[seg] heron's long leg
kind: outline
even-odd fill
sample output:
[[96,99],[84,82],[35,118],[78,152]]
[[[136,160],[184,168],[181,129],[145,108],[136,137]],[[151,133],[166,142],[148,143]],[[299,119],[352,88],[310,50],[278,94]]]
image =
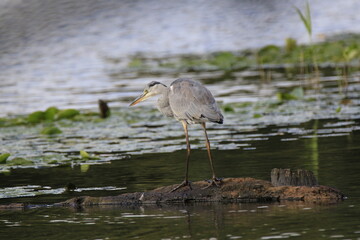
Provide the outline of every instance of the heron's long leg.
[[212,173],[212,179],[216,179],[213,163],[212,158],[210,146],[210,144],[207,133],[206,129],[206,125],[205,122],[200,124],[202,125],[202,126],[204,130],[206,141],[206,146],[208,154],[209,162],[210,160],[210,165]]
[[221,179],[216,178],[215,172],[213,164],[212,157],[211,153],[210,144],[207,133],[206,129],[206,125],[205,122],[201,124],[204,130],[206,141],[206,146],[210,163],[210,165],[212,173],[212,178],[209,185],[206,187],[204,188],[206,188],[210,187],[214,185],[220,187],[219,183],[221,183]]
[[189,139],[188,133],[188,129],[186,121],[182,121],[182,123],[184,130],[186,139],[187,149],[186,163],[185,178],[185,182],[188,182],[188,173],[189,165],[190,151],[191,151]]
[[186,163],[185,170],[185,178],[183,182],[179,185],[170,191],[173,192],[177,190],[182,187],[187,186],[189,186],[191,190],[191,186],[188,180],[188,171],[189,167],[190,151],[191,151],[189,139],[188,133],[188,129],[186,121],[182,120],[184,121],[181,121],[182,124],[184,129],[186,141],[187,147]]

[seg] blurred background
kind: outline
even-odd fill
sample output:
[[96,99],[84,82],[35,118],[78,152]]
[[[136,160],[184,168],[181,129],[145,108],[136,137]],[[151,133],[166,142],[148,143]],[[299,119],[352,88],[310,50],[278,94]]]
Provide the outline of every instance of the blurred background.
[[[207,54],[220,51],[237,51],[264,47],[271,44],[283,46],[287,38],[295,39],[298,44],[309,44],[309,36],[294,7],[305,10],[306,0],[230,0],[226,1],[206,0],[189,1],[145,0],[109,0],[105,1],[87,0],[72,1],[68,0],[51,1],[33,0],[0,0],[0,115],[28,113],[51,106],[63,107],[90,108],[94,106],[99,98],[113,101],[112,106],[125,105],[136,91],[140,90],[147,81],[131,82],[131,76],[122,74],[111,74],[128,65],[130,56],[140,53],[152,57],[172,56],[180,54]],[[321,42],[336,34],[360,33],[359,1],[353,0],[336,1],[310,0],[312,23],[312,42]],[[178,76],[169,76],[169,81]]]

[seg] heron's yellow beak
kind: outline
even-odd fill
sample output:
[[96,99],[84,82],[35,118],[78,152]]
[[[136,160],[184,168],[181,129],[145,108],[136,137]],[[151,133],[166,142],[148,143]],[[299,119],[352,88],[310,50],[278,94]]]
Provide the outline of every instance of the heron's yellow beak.
[[144,91],[144,93],[135,99],[129,106],[133,106],[149,98],[150,97],[152,96],[148,93],[150,92]]

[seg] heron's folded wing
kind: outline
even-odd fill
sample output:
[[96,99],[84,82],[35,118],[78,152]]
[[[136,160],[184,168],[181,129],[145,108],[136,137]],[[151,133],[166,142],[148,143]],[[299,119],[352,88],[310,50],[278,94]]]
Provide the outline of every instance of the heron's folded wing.
[[169,99],[170,105],[173,111],[176,118],[180,120],[184,120],[195,121],[193,122],[208,120],[214,122],[222,122],[222,116],[216,104],[215,100],[210,91],[200,84],[196,82],[192,81],[182,81],[172,85],[170,94],[169,95]]

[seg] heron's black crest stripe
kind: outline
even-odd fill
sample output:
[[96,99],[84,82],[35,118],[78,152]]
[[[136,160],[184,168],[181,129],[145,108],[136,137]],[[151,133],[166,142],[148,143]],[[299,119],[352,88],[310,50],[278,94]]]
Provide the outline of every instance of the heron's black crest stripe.
[[160,84],[166,87],[167,86],[157,81],[153,81],[149,83],[148,86],[148,87],[152,87],[158,84]]

